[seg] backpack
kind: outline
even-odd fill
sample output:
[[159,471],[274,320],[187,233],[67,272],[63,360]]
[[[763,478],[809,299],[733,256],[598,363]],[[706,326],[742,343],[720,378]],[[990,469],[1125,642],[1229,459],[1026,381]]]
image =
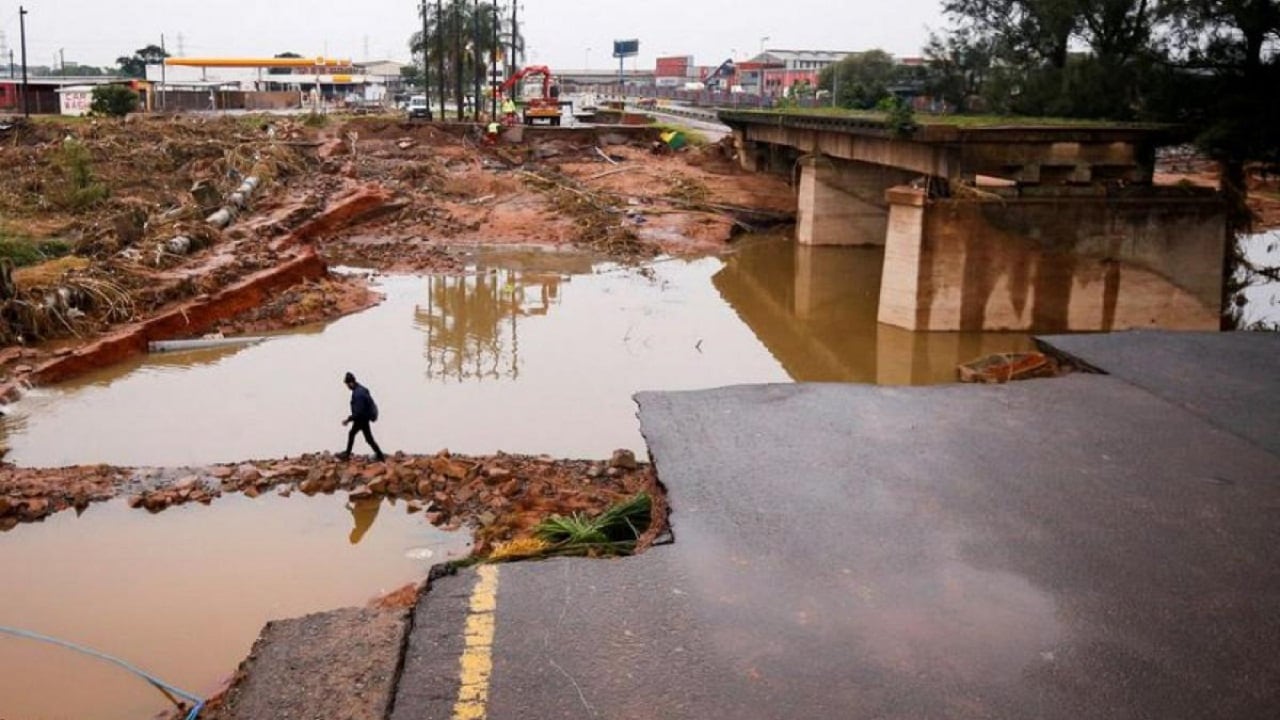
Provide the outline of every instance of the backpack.
[[371,394],[370,394],[370,421],[375,423],[378,419],[379,415],[378,407]]

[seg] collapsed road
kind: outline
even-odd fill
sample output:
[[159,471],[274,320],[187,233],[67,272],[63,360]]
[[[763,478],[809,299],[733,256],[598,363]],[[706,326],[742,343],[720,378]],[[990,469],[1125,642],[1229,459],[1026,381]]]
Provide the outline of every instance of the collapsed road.
[[[223,696],[200,717],[286,717],[299,711],[344,717],[704,717],[727,710],[746,717],[860,713],[889,717],[1095,717],[1206,714],[1225,703],[1235,716],[1257,716],[1274,706],[1277,689],[1266,682],[1246,687],[1238,677],[1274,677],[1274,660],[1250,652],[1276,639],[1266,619],[1280,609],[1267,556],[1276,534],[1251,508],[1272,506],[1277,457],[1235,426],[1135,379],[1078,375],[1005,387],[922,390],[825,385],[769,385],[640,396],[641,423],[658,471],[623,452],[608,460],[560,460],[530,455],[399,454],[386,464],[336,463],[330,455],[157,469],[102,466],[0,469],[0,526],[13,532],[117,497],[143,512],[257,495],[334,494],[354,505],[391,498],[435,526],[472,529],[475,557],[436,568],[431,578],[365,606],[270,623]],[[484,149],[466,129],[370,119],[313,127],[280,119],[178,120],[20,127],[3,151],[28,172],[0,180],[6,233],[19,226],[50,258],[12,271],[4,316],[12,343],[3,356],[11,394],[120,361],[158,340],[252,334],[343,316],[379,301],[364,278],[329,274],[327,266],[348,264],[401,273],[468,273],[458,248],[495,244],[579,247],[622,261],[723,249],[733,234],[787,220],[794,202],[784,180],[737,174],[731,148],[713,143],[679,155],[654,155],[651,129],[589,128],[526,132],[522,140]],[[625,560],[561,558],[541,562],[473,565],[477,560],[539,556],[535,527],[550,516],[599,515],[642,492],[659,507],[640,549],[659,538],[669,498],[674,542]],[[209,224],[247,177],[266,177],[224,230]],[[1267,371],[1231,391],[1222,408],[1274,393]],[[737,313],[774,312],[782,303],[736,304]],[[746,295],[743,282],[716,283],[726,298]],[[130,154],[134,141],[148,144],[136,163],[107,163]],[[1155,381],[1166,386],[1186,375],[1174,367]],[[795,338],[765,342],[779,356]]]
[[[174,118],[18,123],[6,126],[0,152],[7,165],[22,170],[0,178],[0,240],[11,260],[3,263],[0,370],[6,402],[41,396],[43,386],[99,372],[173,341],[218,344],[349,315],[381,301],[367,275],[329,272],[337,264],[398,273],[468,274],[465,257],[481,246],[571,248],[625,264],[658,256],[718,252],[736,234],[790,221],[795,205],[784,180],[740,177],[728,146],[698,143],[681,153],[662,152],[655,128],[582,128],[547,134],[529,128],[524,139],[482,148],[468,126],[427,126],[384,119]],[[642,495],[655,505],[651,536],[661,530],[662,495],[647,467],[622,452],[610,462],[507,455],[461,456],[446,453],[432,456],[398,454],[385,464],[339,463],[325,453],[280,460],[162,468],[133,468],[105,465],[34,468],[0,465],[0,530],[22,533],[21,525],[73,510],[78,515],[111,498],[124,498],[139,515],[181,505],[215,503],[226,492],[244,496],[340,493],[357,507],[390,499],[443,530],[471,527],[473,555],[529,550],[537,524],[553,515],[593,514]],[[98,695],[64,699],[102,716],[135,716],[142,700],[97,680],[82,687]],[[66,710],[55,695],[22,697],[16,711],[7,700],[0,713],[41,714]],[[139,638],[105,637],[98,642],[127,656],[150,646]],[[195,687],[210,693],[217,679],[204,673]],[[47,677],[20,679],[20,687],[41,687]],[[20,611],[40,618],[42,600]],[[163,627],[180,618],[155,617]]]

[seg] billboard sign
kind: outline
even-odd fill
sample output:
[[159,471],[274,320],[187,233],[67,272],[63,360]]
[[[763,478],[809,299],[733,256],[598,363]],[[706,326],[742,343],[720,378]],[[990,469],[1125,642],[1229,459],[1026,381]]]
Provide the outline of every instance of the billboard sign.
[[613,57],[620,58],[632,57],[638,55],[639,47],[639,43],[638,39],[631,39],[627,40],[615,40],[613,44]]
[[670,57],[660,57],[656,59],[656,66],[655,75],[658,77],[668,77],[683,78],[689,75],[693,62],[692,56],[672,56]]

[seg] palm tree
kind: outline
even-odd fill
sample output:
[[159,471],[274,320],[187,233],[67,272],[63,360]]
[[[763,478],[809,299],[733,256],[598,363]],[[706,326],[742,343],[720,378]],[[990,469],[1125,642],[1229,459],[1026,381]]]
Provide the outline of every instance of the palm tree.
[[[511,30],[500,6],[475,0],[436,0],[435,6],[427,8],[428,16],[425,61],[435,68],[443,117],[447,78],[452,80],[451,96],[457,105],[457,119],[463,119],[465,80],[470,77],[476,102],[475,113],[479,113],[481,88],[487,81],[489,60],[495,61],[508,55],[511,47]],[[419,31],[410,36],[409,47],[416,57],[423,58],[423,33]],[[517,31],[515,42],[517,56],[523,53],[524,39]]]

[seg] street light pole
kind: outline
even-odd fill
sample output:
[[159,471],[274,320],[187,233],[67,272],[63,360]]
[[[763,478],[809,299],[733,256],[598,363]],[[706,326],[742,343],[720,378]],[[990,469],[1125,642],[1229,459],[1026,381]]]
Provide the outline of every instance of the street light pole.
[[162,51],[161,64],[160,104],[162,113],[167,109],[167,59],[168,55],[167,52],[165,35],[161,33],[161,49]]
[[27,49],[25,29],[25,17],[28,13],[24,7],[20,6],[19,17],[20,15],[20,29],[22,72],[23,77],[22,84],[22,101],[24,117],[29,117],[30,113],[29,104],[28,78],[27,59]]

